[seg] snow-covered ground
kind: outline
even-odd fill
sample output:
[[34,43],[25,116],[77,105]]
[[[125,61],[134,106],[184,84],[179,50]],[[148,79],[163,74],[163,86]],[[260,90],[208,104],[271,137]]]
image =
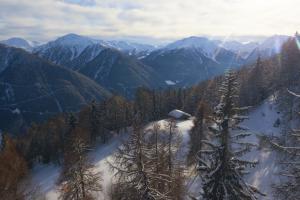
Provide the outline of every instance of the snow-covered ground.
[[[279,169],[276,164],[276,152],[271,151],[268,149],[259,147],[247,155],[247,158],[260,161],[256,168],[251,169],[250,173],[246,178],[249,183],[259,188],[263,192],[269,196],[261,198],[261,200],[269,200],[273,199],[272,194],[272,184],[279,181],[279,177],[277,173]],[[258,135],[272,135],[277,136],[281,133],[280,128],[273,127],[275,122],[280,117],[280,113],[277,113],[274,98],[270,98],[261,105],[251,111],[249,115],[249,119],[244,121],[243,125],[249,128],[254,134],[249,137],[247,141],[259,144],[259,139]],[[109,191],[109,187],[112,179],[113,174],[109,169],[107,161],[121,143],[129,134],[124,134],[112,139],[110,143],[98,148],[90,155],[93,160],[96,167],[96,170],[102,172],[102,178],[103,192],[99,194],[97,199],[103,200]],[[50,166],[42,166],[36,167],[33,171],[32,182],[39,186],[42,193],[45,193],[48,200],[56,200],[58,196],[55,184],[59,174],[59,166],[48,165]],[[189,136],[189,132],[193,125],[192,119],[184,121],[178,121],[177,126],[179,131],[182,136],[182,145],[181,156],[185,159],[188,150]],[[187,185],[189,192],[196,196],[199,190],[199,179],[192,172],[192,168],[190,173],[186,173],[191,176],[188,178]],[[162,120],[157,122],[159,123],[162,129],[166,123],[166,120]],[[152,122],[148,125],[151,126]]]
[[[247,182],[260,189],[261,193],[262,192],[268,195],[260,199],[266,200],[270,200],[274,199],[273,195],[272,186],[274,184],[279,183],[280,179],[279,172],[279,166],[277,163],[279,155],[276,151],[272,151],[270,148],[258,146],[258,147],[247,155],[247,158],[254,160],[258,160],[259,164],[254,168],[250,170],[250,173],[247,177]],[[276,106],[275,97],[271,96],[273,97],[268,98],[264,103],[252,111],[249,115],[249,119],[244,121],[243,125],[249,128],[253,132],[252,136],[248,137],[248,141],[259,144],[259,135],[276,136],[280,136],[281,132],[281,127],[274,127],[276,120],[281,118],[281,114],[277,111]]]
[[[122,141],[126,139],[128,135],[124,133],[120,135],[113,138],[109,143],[98,148],[89,155],[95,165],[95,171],[102,173],[102,180],[103,192],[97,194],[98,200],[105,200],[104,196],[109,192],[109,188],[113,174],[110,170],[107,162],[110,158],[113,153],[122,142]],[[57,200],[59,195],[57,189],[56,182],[59,176],[60,171],[60,167],[55,165],[41,165],[34,168],[32,174],[31,181],[33,186],[39,188],[39,192],[46,195],[45,196],[47,200]]]
[[[128,134],[123,134],[112,139],[109,143],[98,148],[90,154],[92,160],[95,165],[95,171],[102,173],[102,180],[103,191],[97,194],[97,200],[105,200],[106,195],[109,193],[111,183],[113,176],[113,172],[109,168],[107,161],[111,161],[111,156],[117,148],[117,147],[121,145],[122,141],[126,140]],[[32,182],[34,186],[39,188],[39,192],[45,195],[47,200],[54,200],[58,199],[59,194],[57,190],[56,182],[59,176],[60,170],[60,166],[50,165],[39,165],[33,169],[32,176]],[[193,125],[192,120],[188,120],[184,121],[178,121],[177,126],[179,131],[182,136],[182,157],[185,157],[185,153],[187,152],[187,148],[189,140],[189,131]],[[162,130],[167,123],[165,120],[158,121]],[[154,123],[150,123],[149,126],[150,126]]]
[[[269,148],[260,146],[260,141],[259,136],[263,135],[274,136],[280,136],[281,131],[281,127],[274,127],[275,122],[278,118],[280,119],[281,115],[276,109],[275,97],[270,97],[259,106],[251,110],[249,114],[249,119],[242,122],[242,126],[247,127],[254,134],[244,139],[248,142],[259,145],[244,157],[253,161],[258,159],[259,163],[256,167],[249,170],[250,173],[246,176],[246,181],[250,184],[260,189],[260,191],[266,194],[268,196],[260,196],[258,200],[272,200],[275,198],[273,196],[272,185],[280,182],[280,177],[278,174],[279,170],[279,166],[277,162],[279,156],[276,151],[273,151]],[[195,197],[199,196],[199,190],[201,187],[201,182],[199,178],[191,176],[187,185],[189,190],[188,192]]]

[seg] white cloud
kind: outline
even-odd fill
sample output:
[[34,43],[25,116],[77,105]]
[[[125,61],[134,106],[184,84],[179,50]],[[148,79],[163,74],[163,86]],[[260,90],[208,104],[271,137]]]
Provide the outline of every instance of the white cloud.
[[103,37],[111,37],[116,36],[123,37],[134,36],[160,38],[178,38],[193,35],[254,35],[293,34],[300,26],[300,22],[297,15],[300,13],[300,6],[296,5],[298,0],[211,0],[137,0],[22,0],[0,0],[0,39],[7,38],[13,36],[20,36],[28,39],[47,40],[57,36],[71,32],[85,35],[89,35]]

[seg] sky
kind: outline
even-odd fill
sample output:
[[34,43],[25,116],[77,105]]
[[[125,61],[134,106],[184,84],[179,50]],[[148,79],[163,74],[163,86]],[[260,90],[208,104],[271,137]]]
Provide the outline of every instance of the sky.
[[299,15],[300,11],[299,0],[0,0],[0,40],[6,39],[10,37],[22,37],[26,39],[40,41],[47,41],[68,33],[76,33],[82,35],[91,36],[97,38],[124,38],[145,41],[165,41],[177,39],[190,36],[209,36],[207,37],[219,36],[229,38],[238,38],[241,40],[246,40],[250,38],[259,38],[276,34],[293,35],[300,27]]

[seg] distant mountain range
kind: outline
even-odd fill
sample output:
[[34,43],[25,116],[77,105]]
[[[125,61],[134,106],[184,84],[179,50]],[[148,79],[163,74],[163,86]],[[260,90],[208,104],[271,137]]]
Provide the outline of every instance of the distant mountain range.
[[[153,88],[162,86],[162,82],[159,78],[159,76],[152,68],[145,65],[134,56],[128,54],[128,52],[138,52],[137,47],[129,50],[129,46],[125,47],[120,41],[121,46],[117,48],[111,47],[108,43],[100,42],[84,37],[72,34],[58,38],[57,40],[50,42],[35,49],[33,52],[43,58],[57,64],[65,66],[75,71],[80,72],[104,86],[114,93],[118,93],[127,97],[132,97],[136,88],[143,86]],[[145,52],[146,48],[141,48],[138,49]],[[123,51],[118,50],[123,48]],[[73,42],[74,39],[77,42]]]
[[[100,100],[107,97],[112,93],[123,95],[128,98],[132,98],[136,89],[140,87],[158,88],[191,86],[201,81],[206,80],[223,73],[227,68],[238,68],[246,64],[254,63],[259,56],[264,59],[271,57],[280,52],[281,46],[290,37],[277,35],[271,37],[260,43],[242,43],[234,41],[223,41],[212,40],[202,37],[190,37],[179,40],[159,48],[151,45],[141,44],[124,41],[114,41],[98,40],[74,34],[68,34],[57,39],[41,45],[36,42],[32,42],[19,38],[13,38],[0,42],[4,44],[0,46],[0,106],[1,112],[0,117],[1,121],[8,121],[5,125],[12,127],[14,123],[24,124],[21,120],[27,120],[25,124],[62,111],[76,110],[82,105],[94,99]],[[13,48],[8,46],[18,47]]]
[[231,51],[237,54],[245,59],[250,55],[253,50],[259,46],[259,43],[255,42],[239,43],[241,42],[233,41],[223,41],[225,42],[219,41],[215,41],[219,46]]
[[51,62],[79,72],[89,77],[112,92],[121,94],[128,97],[133,95],[134,91],[137,87],[144,86],[155,88],[168,86],[167,82],[179,86],[188,86],[222,73],[228,68],[237,68],[243,65],[254,63],[258,57],[267,58],[279,53],[282,44],[290,37],[278,35],[273,36],[260,43],[250,42],[246,43],[242,43],[235,41],[227,41],[211,40],[204,37],[197,37],[193,36],[176,41],[160,48],[151,45],[122,41],[115,41],[99,40],[74,34],[67,34],[45,44],[37,46],[31,42],[18,38],[14,38],[1,42],[7,45],[23,48]]
[[247,58],[247,63],[253,63],[257,58],[259,56],[264,59],[269,58],[279,53],[280,53],[282,45],[290,38],[292,37],[288,36],[280,35],[276,35],[271,37],[270,37],[265,40],[260,44],[251,52]]
[[[275,35],[260,43],[250,42],[246,43],[242,43],[235,41],[227,41],[211,40],[204,37],[197,37],[193,36],[176,41],[158,49],[155,46],[124,41],[115,41],[99,40],[74,34],[68,34],[42,45],[19,38],[12,38],[1,42],[9,46],[13,46],[25,49],[51,62],[68,68],[81,73],[96,81],[97,83],[105,85],[109,90],[127,96],[131,96],[135,89],[140,86],[157,87],[163,87],[167,86],[166,81],[173,82],[173,85],[182,86],[191,85],[216,75],[222,73],[228,68],[237,68],[245,64],[249,64],[254,63],[259,56],[263,58],[268,58],[278,53],[282,45],[290,36]],[[122,76],[119,74],[122,69]]]

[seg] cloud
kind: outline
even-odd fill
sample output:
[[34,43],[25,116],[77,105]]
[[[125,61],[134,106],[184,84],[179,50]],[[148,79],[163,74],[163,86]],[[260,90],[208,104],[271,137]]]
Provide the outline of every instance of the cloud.
[[83,6],[95,6],[96,4],[95,0],[60,0],[63,2],[73,4],[77,4]]
[[47,40],[52,39],[60,35],[72,32],[84,35],[89,35],[99,37],[130,37],[135,36],[141,38],[174,39],[193,35],[209,35],[226,36],[235,35],[239,36],[244,35],[254,35],[293,34],[300,25],[297,14],[300,13],[300,8],[297,4],[297,0],[268,0],[264,1],[260,0],[153,0],[49,0],[1,0],[0,5],[0,39],[3,39],[14,36],[20,36],[28,39],[39,40]]

